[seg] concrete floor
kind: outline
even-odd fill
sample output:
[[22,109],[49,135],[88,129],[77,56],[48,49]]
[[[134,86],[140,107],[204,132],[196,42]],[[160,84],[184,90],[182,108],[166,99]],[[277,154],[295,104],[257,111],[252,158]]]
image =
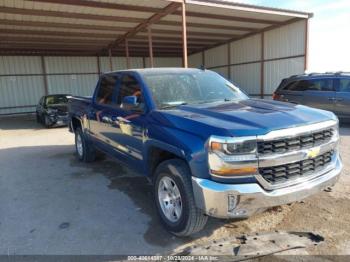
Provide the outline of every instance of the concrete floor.
[[231,221],[210,219],[208,225],[204,231],[190,238],[180,239],[169,234],[160,225],[152,199],[150,186],[145,179],[108,157],[89,164],[79,163],[74,156],[74,137],[65,127],[48,129],[36,124],[32,116],[12,118],[0,118],[0,254],[114,254],[163,254],[187,245],[221,237],[277,230],[309,231],[321,234],[326,239],[324,244],[304,250],[307,254],[350,254],[350,178],[350,126],[341,127],[341,150],[345,167],[339,183],[334,188],[332,192],[322,192],[302,202],[276,208],[242,221]]

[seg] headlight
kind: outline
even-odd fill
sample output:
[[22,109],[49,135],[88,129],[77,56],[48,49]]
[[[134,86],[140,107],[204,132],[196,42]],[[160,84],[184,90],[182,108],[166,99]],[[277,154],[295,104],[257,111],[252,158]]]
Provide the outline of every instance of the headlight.
[[216,151],[218,151],[228,155],[239,155],[254,154],[256,153],[257,145],[256,141],[246,141],[234,143],[226,143],[214,142],[215,141],[211,142],[211,150]]
[[252,175],[257,174],[258,170],[257,153],[257,144],[256,137],[247,137],[229,138],[211,137],[208,142],[208,154],[209,166],[211,174],[219,176],[241,176]]

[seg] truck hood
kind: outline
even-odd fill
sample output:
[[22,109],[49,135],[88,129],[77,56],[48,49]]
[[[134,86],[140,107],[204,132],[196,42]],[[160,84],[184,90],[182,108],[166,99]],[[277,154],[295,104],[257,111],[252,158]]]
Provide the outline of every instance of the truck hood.
[[164,125],[198,135],[206,139],[211,135],[228,136],[239,136],[262,135],[274,130],[282,129],[336,119],[335,115],[330,112],[299,105],[275,101],[256,99],[248,99],[232,102],[224,102],[201,105],[188,105],[180,106],[173,110],[158,110],[153,116],[156,121]]

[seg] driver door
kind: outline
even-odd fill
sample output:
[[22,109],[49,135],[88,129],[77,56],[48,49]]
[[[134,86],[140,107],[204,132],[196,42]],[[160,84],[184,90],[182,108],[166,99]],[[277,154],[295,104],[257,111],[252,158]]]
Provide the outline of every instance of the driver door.
[[[143,147],[143,140],[146,121],[145,111],[145,105],[143,93],[140,81],[137,78],[133,73],[130,72],[121,74],[121,80],[117,88],[116,104],[112,111],[110,112],[108,129],[105,135],[112,145],[114,149],[116,149],[125,156],[125,161],[134,166],[141,167],[140,163],[143,159],[142,149]],[[128,108],[127,105],[123,104],[123,99],[127,96],[136,96],[138,105],[137,108]]]

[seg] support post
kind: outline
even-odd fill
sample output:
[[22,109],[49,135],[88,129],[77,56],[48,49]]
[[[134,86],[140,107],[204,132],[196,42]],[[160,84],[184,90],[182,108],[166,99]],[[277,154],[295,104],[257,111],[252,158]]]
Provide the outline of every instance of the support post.
[[205,51],[203,51],[201,52],[202,58],[202,66],[205,70]]
[[101,74],[100,62],[100,58],[98,55],[96,58],[97,66],[97,71],[99,77]]
[[304,56],[305,54],[304,63],[304,71],[307,71],[308,67],[308,57],[309,41],[309,19],[305,19],[305,41],[304,46],[305,44],[304,49],[305,47]]
[[229,43],[227,44],[227,48],[228,60],[227,58],[228,66],[228,76],[229,80],[232,80],[231,69],[231,44]]
[[126,61],[127,69],[130,69],[130,61],[129,52],[128,41],[129,40],[125,39],[125,45]]
[[182,4],[182,33],[183,51],[183,67],[186,68],[188,67],[188,63],[187,48],[187,35],[186,18],[186,8],[185,1],[183,1]]
[[264,96],[264,75],[265,71],[264,64],[265,55],[264,54],[264,32],[262,32],[261,35],[261,64],[260,81],[260,96],[263,100]]
[[45,95],[48,95],[49,94],[48,89],[48,82],[46,68],[45,60],[44,56],[41,56],[41,62],[43,77],[44,87],[44,91]]
[[112,56],[112,52],[111,48],[108,50],[109,54],[109,61],[110,71],[113,71]]
[[148,38],[149,50],[150,66],[152,68],[154,67],[153,52],[152,37],[152,31],[150,26],[148,26]]
[[143,68],[146,68],[147,67],[146,63],[146,59],[147,58],[143,57],[142,56]]

